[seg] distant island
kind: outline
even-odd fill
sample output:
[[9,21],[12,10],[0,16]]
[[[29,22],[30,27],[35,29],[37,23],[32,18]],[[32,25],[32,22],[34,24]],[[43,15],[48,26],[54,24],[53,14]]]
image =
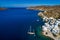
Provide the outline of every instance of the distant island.
[[48,6],[44,6],[46,5],[42,6],[29,7],[26,9],[35,10],[40,10],[40,13],[39,11],[38,16],[42,18],[43,20],[44,21],[45,21],[44,25],[42,25],[42,31],[43,35],[44,35],[51,38],[55,40],[60,40],[60,5]]
[[0,10],[6,10],[8,8],[0,8]]

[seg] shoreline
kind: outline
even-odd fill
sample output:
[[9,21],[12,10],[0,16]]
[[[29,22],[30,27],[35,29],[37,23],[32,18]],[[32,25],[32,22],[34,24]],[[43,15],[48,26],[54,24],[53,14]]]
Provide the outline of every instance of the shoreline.
[[[46,21],[46,23],[48,23],[47,19],[49,19],[50,20],[51,18],[53,18],[53,20],[56,19],[58,21],[58,19],[60,19],[60,5],[57,6],[38,6],[38,7],[30,7],[28,9],[30,9],[30,10],[41,10],[45,12],[41,12],[41,11],[38,13],[38,16],[42,17],[43,20]],[[49,31],[49,29],[48,30],[45,30],[43,31],[43,35],[45,35],[46,36],[49,37],[55,40],[60,40],[60,35],[59,34],[55,34],[55,35],[58,35],[55,37],[55,36],[54,37],[51,31]],[[54,28],[54,29],[59,31],[60,28],[58,28],[58,26],[57,27],[58,29],[56,29]],[[45,20],[44,18],[46,18]],[[47,26],[49,28],[49,26]],[[54,21],[51,21],[54,22]],[[52,17],[50,18],[50,17]],[[50,18],[50,19],[49,18]],[[60,22],[60,21],[59,22]],[[53,23],[52,24],[53,24]],[[50,24],[49,25],[50,25]],[[57,24],[56,24],[57,25]],[[51,26],[52,27],[52,26]],[[44,28],[45,29],[45,28]],[[46,33],[47,32],[47,33]],[[60,33],[60,32],[59,32]],[[45,33],[46,33],[46,34]],[[48,33],[48,34],[47,34]]]

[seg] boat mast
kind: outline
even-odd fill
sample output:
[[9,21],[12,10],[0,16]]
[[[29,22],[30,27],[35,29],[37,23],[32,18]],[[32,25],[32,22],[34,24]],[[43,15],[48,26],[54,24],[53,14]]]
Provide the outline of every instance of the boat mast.
[[31,31],[31,25],[30,27],[30,33]]

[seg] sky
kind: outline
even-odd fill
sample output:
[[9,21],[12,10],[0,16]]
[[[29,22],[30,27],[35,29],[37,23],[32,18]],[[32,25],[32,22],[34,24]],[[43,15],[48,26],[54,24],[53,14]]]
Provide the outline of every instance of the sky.
[[0,0],[0,7],[23,7],[34,6],[47,5],[59,5],[60,4],[60,0]]

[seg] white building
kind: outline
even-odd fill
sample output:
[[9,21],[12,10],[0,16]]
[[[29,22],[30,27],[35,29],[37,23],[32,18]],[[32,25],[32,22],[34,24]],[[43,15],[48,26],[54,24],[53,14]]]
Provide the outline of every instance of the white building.
[[[47,31],[48,30],[51,31],[53,34],[57,35],[58,33],[60,33],[60,30],[58,26],[60,24],[60,19],[57,20],[51,17],[50,18],[45,17],[43,18],[44,21],[47,21],[48,20],[48,22],[45,23],[42,27],[43,28],[43,31]],[[52,30],[52,31],[51,30]]]

